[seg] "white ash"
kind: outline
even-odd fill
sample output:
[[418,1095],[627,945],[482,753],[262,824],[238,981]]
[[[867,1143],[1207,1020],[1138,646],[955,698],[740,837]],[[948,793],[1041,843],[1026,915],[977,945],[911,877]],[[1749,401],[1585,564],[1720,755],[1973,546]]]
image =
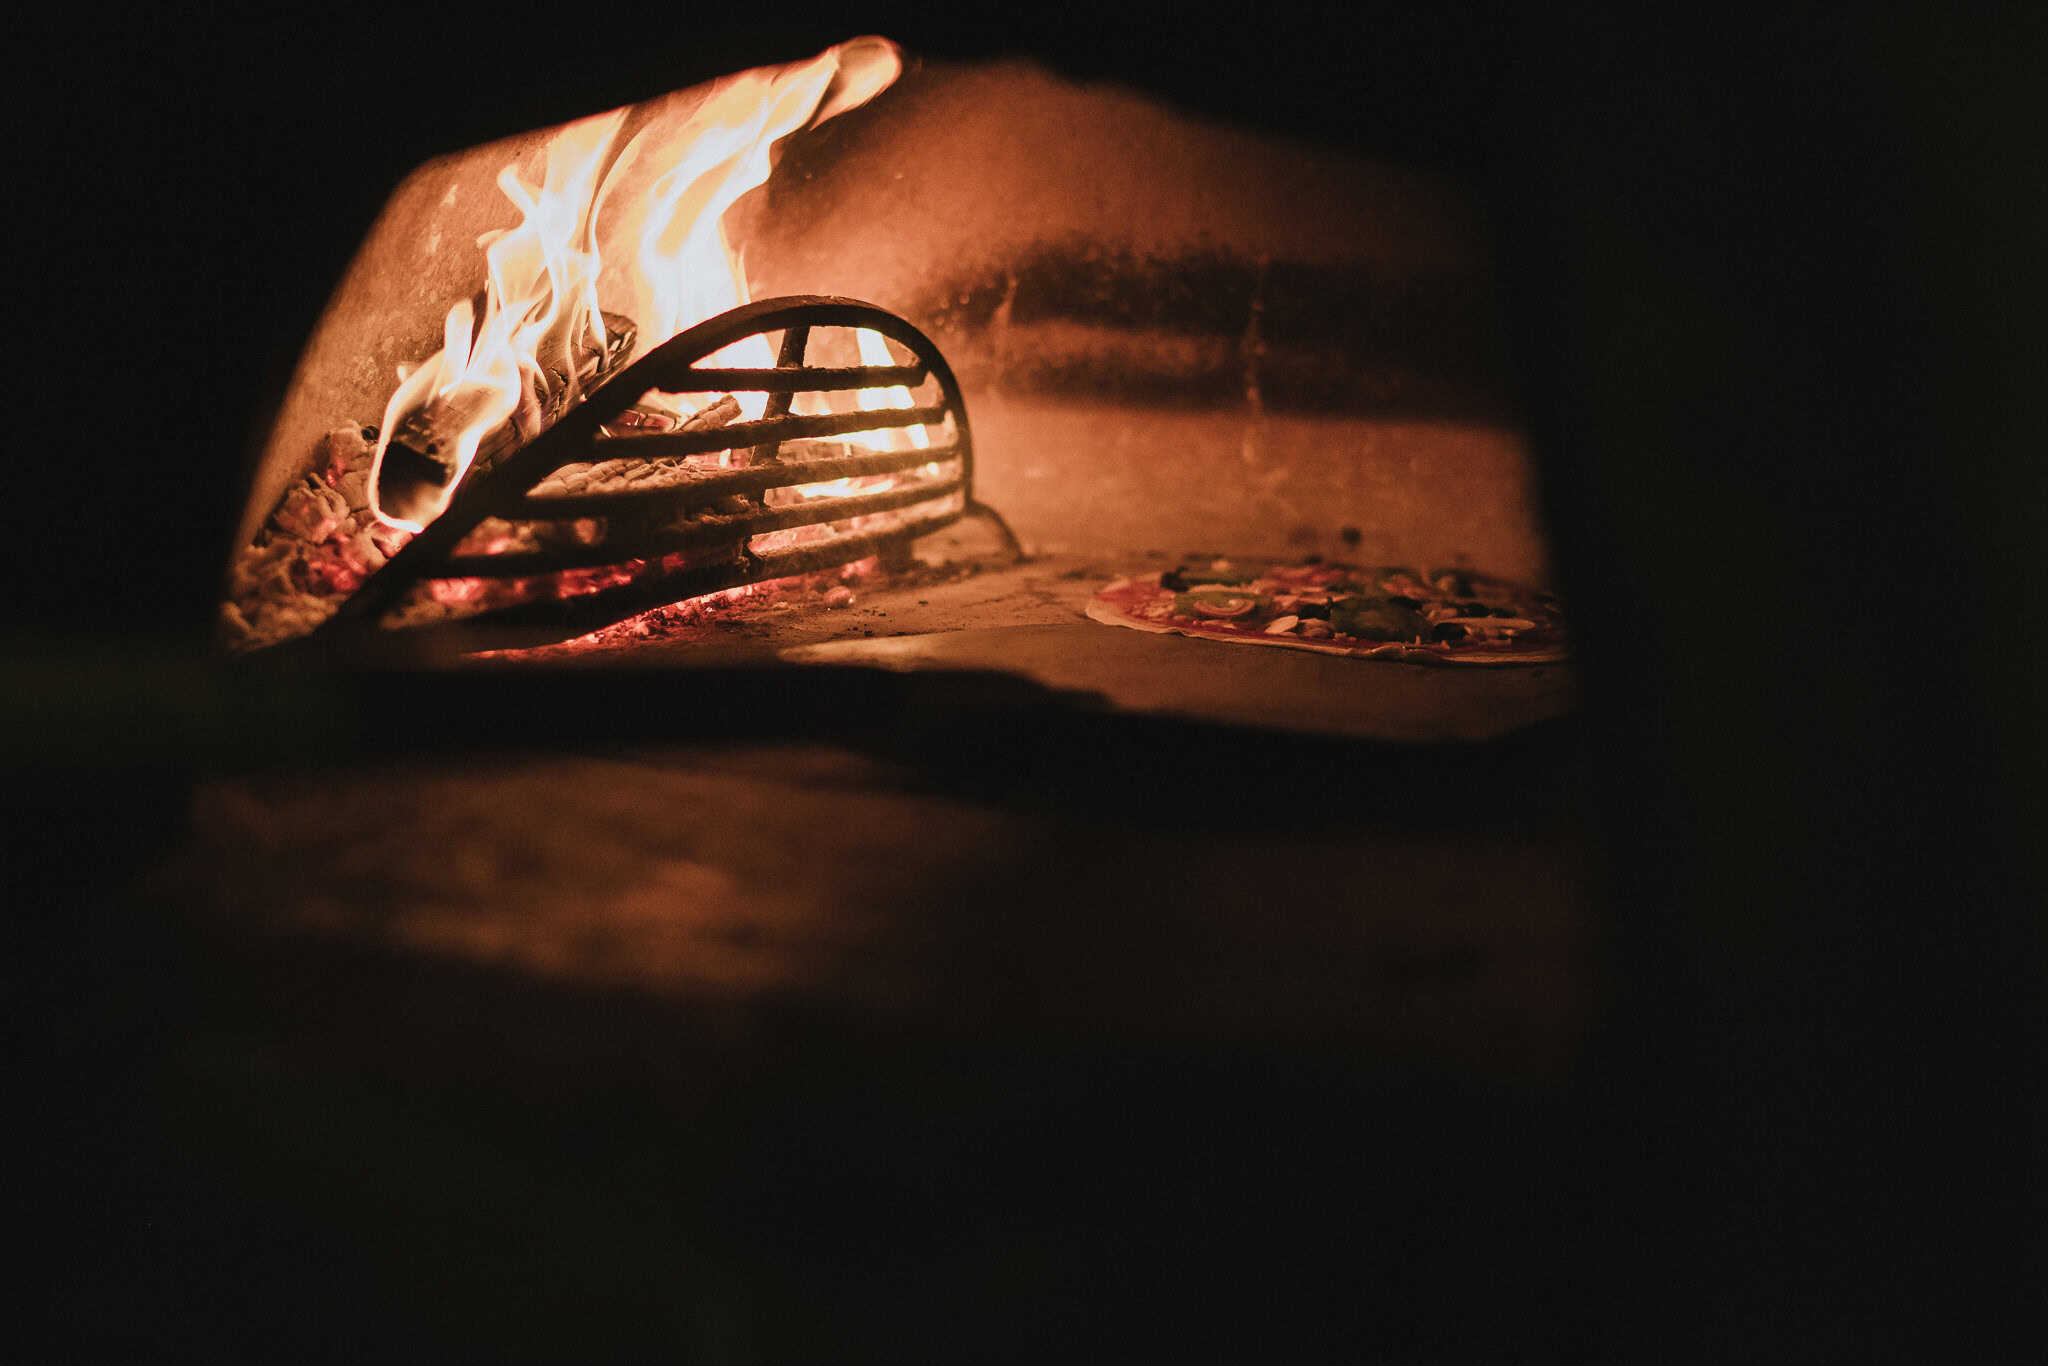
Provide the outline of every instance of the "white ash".
[[342,600],[382,565],[410,537],[377,521],[368,509],[368,476],[375,449],[375,430],[351,426],[333,429],[322,439],[310,474],[288,489],[251,544],[243,548],[230,570],[227,597],[218,616],[221,636],[230,649],[256,649],[310,632],[332,615]]

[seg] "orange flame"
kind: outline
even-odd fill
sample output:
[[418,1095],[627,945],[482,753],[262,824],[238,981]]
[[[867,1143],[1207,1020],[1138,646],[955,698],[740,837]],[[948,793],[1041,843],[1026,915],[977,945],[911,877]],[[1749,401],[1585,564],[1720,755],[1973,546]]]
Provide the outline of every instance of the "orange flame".
[[[847,443],[869,450],[881,452],[902,449],[928,449],[931,443],[926,427],[921,424],[904,428],[884,428],[852,434]],[[804,499],[886,491],[898,485],[898,475],[889,474],[849,477],[797,486],[793,490]],[[859,410],[866,412],[917,406],[907,386],[896,385],[865,388],[855,392]],[[860,361],[865,366],[892,366],[897,363],[880,333],[862,327],[854,330]]]
[[[599,238],[609,199],[641,169],[658,168],[650,187],[603,232],[616,261],[631,261],[627,282],[640,353],[748,298],[738,252],[726,238],[723,216],[736,200],[767,180],[771,148],[784,137],[864,104],[892,84],[903,67],[899,50],[884,38],[863,38],[833,47],[808,62],[745,72],[714,84],[681,125],[659,117],[636,135],[606,170],[605,157],[629,112],[621,109],[566,125],[547,145],[541,184],[529,185],[515,164],[502,169],[497,184],[522,215],[518,225],[485,237],[488,280],[481,319],[465,299],[449,309],[444,325],[444,348],[402,379],[386,408],[370,477],[371,508],[386,524],[417,532],[424,523],[388,514],[376,501],[385,449],[404,418],[432,403],[444,420],[458,421],[451,492],[474,462],[481,441],[545,389],[550,375],[574,389],[578,349],[603,348],[606,338],[598,297],[605,264]],[[721,352],[718,364],[772,365],[765,339],[757,337]],[[765,395],[742,395],[743,416],[759,417]]]
[[[625,231],[638,246],[633,317],[642,321],[643,345],[652,346],[697,322],[744,303],[748,298],[738,252],[725,237],[724,213],[738,198],[767,179],[770,148],[786,136],[864,103],[892,83],[901,69],[900,54],[882,39],[866,39],[843,45],[799,66],[745,72],[718,84],[684,129],[685,150],[629,214]],[[753,337],[720,352],[712,363],[745,366],[775,363],[765,338]],[[622,175],[657,146],[672,145],[672,137],[650,127],[630,143],[615,175]],[[759,418],[765,406],[765,394],[736,395],[745,418]]]
[[[902,448],[895,444],[899,438],[907,442],[907,448],[924,449],[929,447],[929,437],[923,425],[904,428],[887,428],[860,435],[857,440],[875,450]],[[862,411],[871,411],[892,408],[909,408],[916,405],[907,387],[899,385],[859,390],[856,399]],[[866,328],[855,331],[861,362],[867,366],[891,366],[896,364],[882,335]]]

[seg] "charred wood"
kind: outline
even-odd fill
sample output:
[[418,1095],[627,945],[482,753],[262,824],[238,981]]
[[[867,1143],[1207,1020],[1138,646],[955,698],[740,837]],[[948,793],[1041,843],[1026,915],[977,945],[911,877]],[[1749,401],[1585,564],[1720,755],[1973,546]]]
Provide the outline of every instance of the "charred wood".
[[[377,506],[389,516],[422,523],[437,514],[458,477],[459,435],[476,421],[479,405],[491,401],[489,396],[473,392],[435,400],[403,416],[386,447],[373,481]],[[630,355],[637,336],[637,325],[619,315],[604,313],[606,340],[602,350],[588,344],[577,347],[574,377],[557,370],[522,376],[523,392],[514,416],[485,434],[471,467],[480,471],[545,428],[575,398],[621,366]]]

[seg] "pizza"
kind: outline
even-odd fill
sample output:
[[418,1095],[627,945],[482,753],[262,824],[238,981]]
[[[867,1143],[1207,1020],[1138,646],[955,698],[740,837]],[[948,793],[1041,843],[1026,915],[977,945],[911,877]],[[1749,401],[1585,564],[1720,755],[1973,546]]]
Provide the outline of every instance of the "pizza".
[[1421,570],[1403,566],[1360,567],[1316,562],[1268,566],[1218,559],[1152,574],[1117,579],[1094,593],[1086,615],[1104,624],[1225,641],[1430,664],[1499,665],[1553,662],[1568,655],[1563,617],[1555,595],[1462,569]]

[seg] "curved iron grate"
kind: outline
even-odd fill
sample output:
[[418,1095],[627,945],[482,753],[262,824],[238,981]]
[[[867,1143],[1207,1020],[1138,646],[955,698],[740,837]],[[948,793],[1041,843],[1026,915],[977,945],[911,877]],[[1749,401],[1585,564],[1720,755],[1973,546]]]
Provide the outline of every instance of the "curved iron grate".
[[[368,633],[420,642],[439,636],[487,637],[491,647],[567,639],[657,607],[716,591],[896,553],[974,508],[972,435],[958,381],[935,345],[909,322],[869,303],[831,296],[789,296],[745,304],[680,333],[606,380],[538,436],[465,479],[444,509],[359,588],[315,634],[330,639]],[[408,590],[433,580],[531,578],[632,565],[630,581],[582,592],[545,591],[529,600],[421,624],[394,623]],[[764,416],[719,427],[621,435],[605,431],[651,390],[699,394],[766,393]],[[903,347],[913,359],[905,365],[810,366],[804,362],[814,330],[827,328],[868,329]],[[566,536],[544,546],[457,553],[464,541],[487,519],[562,525],[590,518],[603,529],[588,541]],[[792,413],[796,396],[896,387],[913,390],[936,382],[936,401],[850,412]],[[777,364],[766,368],[705,367],[698,364],[744,338],[779,333]],[[770,505],[769,492],[885,473],[905,480],[882,490],[820,494],[789,505]],[[567,466],[635,461],[625,485],[571,492],[558,476]],[[915,427],[926,430],[928,446],[892,450],[857,449],[837,439]],[[755,549],[754,537],[805,526],[826,527],[823,537],[771,549]],[[679,460],[729,451],[736,457],[730,467],[697,467]],[[906,514],[878,530],[835,525],[886,513]]]

